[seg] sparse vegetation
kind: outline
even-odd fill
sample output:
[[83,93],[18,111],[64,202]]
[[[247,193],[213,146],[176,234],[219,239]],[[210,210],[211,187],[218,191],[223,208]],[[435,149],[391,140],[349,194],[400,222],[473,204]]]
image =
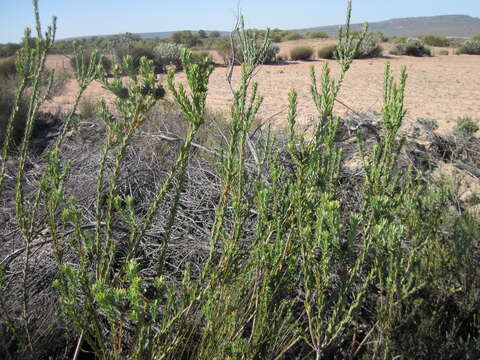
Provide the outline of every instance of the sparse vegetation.
[[[20,72],[14,95],[6,100],[9,110],[0,166],[0,238],[0,354],[13,359],[79,358],[76,349],[95,359],[435,359],[476,359],[480,353],[480,219],[466,206],[479,200],[470,194],[462,201],[448,179],[434,177],[431,171],[444,164],[475,175],[479,170],[480,140],[475,137],[443,136],[426,132],[430,147],[403,133],[407,71],[403,67],[397,80],[386,63],[384,74],[383,101],[378,125],[361,118],[343,119],[334,114],[334,107],[363,36],[354,38],[350,31],[351,5],[349,1],[346,26],[340,29],[337,48],[338,72],[332,72],[326,61],[318,74],[312,66],[310,91],[317,113],[307,135],[297,123],[297,91],[288,93],[287,128],[284,135],[256,125],[263,98],[254,77],[272,49],[271,40],[245,28],[241,18],[233,40],[242,60],[236,81],[230,81],[232,100],[227,119],[216,120],[206,105],[210,77],[214,69],[207,59],[198,61],[187,48],[180,51],[186,82],[177,82],[175,69],[168,70],[165,88],[157,76],[155,60],[126,54],[107,78],[98,52],[75,48],[74,76],[79,86],[72,106],[39,154],[32,153],[38,112],[50,92],[54,74],[45,70],[45,59],[53,44],[56,20],[43,36],[37,16],[38,41],[30,48],[30,30],[26,30],[25,45],[17,55]],[[96,121],[76,122],[86,88],[98,80],[114,97],[113,103],[99,102]],[[20,144],[13,151],[13,129],[23,98],[27,107]],[[462,119],[463,133],[473,134],[472,119]]]
[[181,70],[181,53],[183,49],[182,45],[171,43],[163,43],[155,47],[153,51],[157,69],[157,71],[162,72],[166,72],[166,67],[170,65],[175,66],[177,70]]
[[314,51],[312,47],[308,46],[297,46],[290,50],[290,59],[295,61],[297,60],[301,60],[305,61],[311,59],[314,53]]

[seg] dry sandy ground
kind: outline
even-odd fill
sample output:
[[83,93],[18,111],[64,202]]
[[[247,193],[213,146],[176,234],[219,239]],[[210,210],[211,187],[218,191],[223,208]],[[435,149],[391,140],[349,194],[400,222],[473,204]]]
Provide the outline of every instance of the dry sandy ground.
[[[394,73],[398,78],[401,66],[407,66],[408,78],[406,93],[407,118],[412,121],[420,117],[438,120],[439,127],[438,131],[442,133],[449,132],[455,124],[455,120],[461,116],[468,116],[480,121],[480,56],[459,55],[424,58],[418,58],[402,56],[390,56],[383,58],[360,60],[355,60],[347,76],[338,99],[356,112],[379,111],[382,105],[384,68],[386,61],[390,62]],[[338,75],[339,68],[335,61],[316,60],[305,62],[292,62],[282,65],[264,65],[255,77],[259,84],[259,92],[265,96],[264,103],[259,113],[260,121],[269,120],[276,129],[284,128],[286,120],[288,92],[291,88],[298,91],[298,122],[303,125],[316,116],[316,110],[310,96],[310,67],[315,67],[318,77],[325,62],[330,66],[334,76]],[[226,78],[227,68],[217,67],[211,77],[207,103],[213,110],[227,111],[232,97]],[[45,105],[45,110],[55,111],[68,108],[71,104],[76,88],[74,80],[69,80],[61,94]],[[98,83],[93,83],[87,91],[86,96],[95,99],[101,98],[112,99]],[[48,60],[48,65],[57,68],[68,67],[68,59],[59,55],[51,55]],[[332,40],[304,40],[300,43],[311,45],[317,49],[328,44]],[[299,41],[282,43],[280,54],[287,54],[291,47],[299,44]],[[341,115],[347,114],[351,111],[341,104],[336,104],[336,112]],[[239,67],[236,67],[233,76],[234,84],[239,79]],[[178,73],[177,81],[185,81],[184,73]]]

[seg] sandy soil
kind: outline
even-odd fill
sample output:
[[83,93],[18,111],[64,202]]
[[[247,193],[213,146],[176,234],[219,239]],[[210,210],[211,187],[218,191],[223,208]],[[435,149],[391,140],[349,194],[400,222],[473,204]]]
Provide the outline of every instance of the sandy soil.
[[[339,100],[357,112],[377,111],[381,110],[383,91],[383,76],[385,63],[390,61],[394,75],[399,76],[401,66],[406,66],[409,74],[407,86],[406,105],[408,110],[407,119],[414,120],[418,117],[436,119],[439,125],[438,131],[442,133],[449,132],[455,124],[455,120],[461,116],[469,116],[480,121],[480,56],[459,55],[424,58],[417,58],[402,56],[390,56],[375,59],[355,60],[347,76]],[[277,130],[285,127],[288,93],[290,89],[296,89],[298,93],[298,122],[304,124],[316,116],[316,110],[310,96],[310,67],[314,67],[319,75],[326,62],[330,67],[334,76],[338,75],[339,68],[335,61],[316,60],[305,62],[291,62],[281,65],[266,65],[261,68],[256,78],[259,84],[259,92],[265,96],[264,103],[259,113],[260,121],[269,120]],[[219,111],[227,111],[231,100],[230,89],[226,81],[227,68],[217,67],[210,78],[210,90],[207,101],[210,107]],[[61,94],[45,105],[45,110],[54,111],[68,108],[71,104],[73,95],[77,89],[74,80],[69,80]],[[308,44],[317,49],[332,42],[332,40],[302,40],[280,44],[280,55],[288,53],[291,47],[301,44]],[[110,97],[99,83],[93,83],[87,91],[86,96],[97,99],[102,97],[111,102]],[[59,55],[51,55],[48,60],[48,66],[59,68],[68,68],[68,59]],[[335,111],[341,115],[348,114],[350,110],[338,103]],[[233,75],[234,84],[239,79],[239,70],[237,66]],[[177,81],[185,82],[185,75],[181,72],[177,76]]]

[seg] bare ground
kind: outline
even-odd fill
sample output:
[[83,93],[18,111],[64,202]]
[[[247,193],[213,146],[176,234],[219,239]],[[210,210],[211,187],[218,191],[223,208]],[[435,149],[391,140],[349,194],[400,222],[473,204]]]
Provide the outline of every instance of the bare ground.
[[[480,56],[462,55],[451,55],[420,58],[401,56],[389,56],[375,59],[355,60],[345,80],[339,99],[345,106],[338,103],[335,111],[340,115],[351,114],[353,110],[360,113],[381,110],[383,91],[383,75],[386,62],[390,62],[393,71],[398,77],[401,66],[407,66],[408,78],[406,94],[407,119],[428,118],[437,120],[439,126],[438,133],[450,132],[459,116],[468,116],[480,121]],[[281,65],[264,65],[255,77],[259,84],[259,92],[265,96],[264,103],[259,113],[260,121],[270,121],[273,127],[280,130],[284,128],[286,120],[288,92],[291,88],[298,91],[298,123],[305,124],[316,116],[316,111],[310,95],[310,69],[313,65],[319,76],[323,65],[327,63],[334,76],[338,75],[339,67],[335,61],[325,60],[289,62]],[[228,111],[232,96],[226,80],[227,68],[217,67],[210,78],[210,90],[207,101],[210,107],[217,111]],[[53,111],[64,111],[71,105],[77,86],[72,78],[65,85],[64,91],[46,104],[44,110]],[[287,55],[292,47],[301,44],[311,45],[316,49],[333,42],[330,40],[303,40],[280,44],[280,55]],[[104,98],[110,102],[112,98],[99,83],[94,83],[87,89],[86,96],[95,99]],[[51,55],[48,60],[48,65],[57,68],[68,68],[68,59],[60,55]],[[233,74],[233,82],[238,81],[240,68],[236,67]],[[185,82],[185,75],[180,72],[177,76],[177,81]]]

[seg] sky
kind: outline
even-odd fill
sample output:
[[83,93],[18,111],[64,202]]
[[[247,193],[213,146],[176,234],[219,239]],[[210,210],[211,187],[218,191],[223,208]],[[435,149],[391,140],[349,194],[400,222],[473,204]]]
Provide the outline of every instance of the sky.
[[[336,25],[344,22],[346,4],[346,0],[170,0],[39,0],[41,17],[44,28],[50,23],[53,15],[58,17],[57,39],[79,36],[99,35],[123,33],[157,32],[183,30],[231,30],[235,17],[238,4],[245,17],[247,27],[256,28],[267,28],[296,29],[327,25]],[[372,22],[404,17],[446,15],[468,15],[480,18],[480,0],[354,0],[352,22]],[[34,25],[32,0],[0,0],[0,43],[20,41],[25,27]]]

